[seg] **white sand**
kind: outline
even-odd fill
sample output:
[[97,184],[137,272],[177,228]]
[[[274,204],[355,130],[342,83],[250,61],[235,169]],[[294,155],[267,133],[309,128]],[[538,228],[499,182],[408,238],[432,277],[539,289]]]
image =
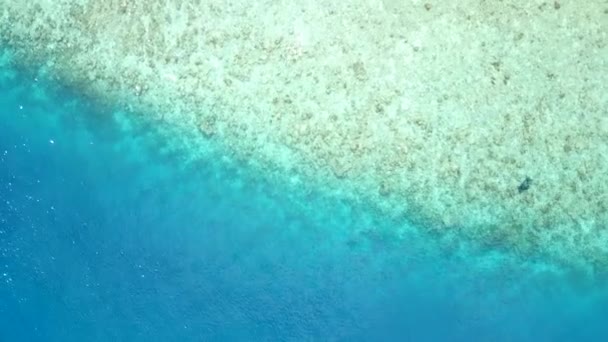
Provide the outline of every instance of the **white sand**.
[[[347,198],[369,201],[389,215],[406,215],[438,233],[455,230],[484,244],[506,246],[520,253],[545,254],[556,260],[608,269],[608,5],[604,0],[547,2],[523,0],[401,1],[280,1],[62,0],[5,0],[0,11],[0,37],[15,49],[19,61],[29,67],[41,67],[46,72],[97,97],[124,104],[223,145],[235,155],[261,168],[276,181],[304,186],[320,185]],[[533,180],[528,190],[519,193],[518,188],[527,176]]]

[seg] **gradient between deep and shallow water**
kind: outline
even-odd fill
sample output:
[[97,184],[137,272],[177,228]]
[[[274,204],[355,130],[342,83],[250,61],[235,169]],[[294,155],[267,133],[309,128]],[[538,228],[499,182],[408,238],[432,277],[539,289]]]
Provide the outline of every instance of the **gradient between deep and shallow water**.
[[187,149],[152,123],[110,108],[101,108],[74,91],[4,66],[0,74],[0,341],[219,340],[484,340],[489,341],[607,339],[608,303],[601,279],[570,272],[533,260],[524,261],[502,252],[477,249],[457,240],[449,244],[437,237],[422,235],[416,227],[393,229],[402,223],[387,220],[350,203],[318,193],[285,191],[248,172],[247,167],[219,159],[190,160]]

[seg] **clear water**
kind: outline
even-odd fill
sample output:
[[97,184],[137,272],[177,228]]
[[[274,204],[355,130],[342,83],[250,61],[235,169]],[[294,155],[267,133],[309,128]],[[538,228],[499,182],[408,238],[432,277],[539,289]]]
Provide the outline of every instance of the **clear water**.
[[496,251],[475,249],[458,242],[448,244],[381,217],[358,206],[312,192],[281,189],[248,174],[248,169],[211,158],[193,161],[175,139],[139,118],[94,104],[76,92],[4,67],[0,79],[0,341],[243,341],[361,340],[530,341],[606,340],[608,336],[608,297],[601,291],[604,281],[556,271],[538,261],[518,260]]

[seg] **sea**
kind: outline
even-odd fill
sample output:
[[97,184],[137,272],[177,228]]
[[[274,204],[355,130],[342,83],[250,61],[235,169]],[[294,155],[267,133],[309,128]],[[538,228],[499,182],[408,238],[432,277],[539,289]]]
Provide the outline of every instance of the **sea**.
[[357,203],[305,186],[286,188],[243,163],[229,160],[231,155],[197,154],[164,124],[95,99],[54,79],[5,63],[0,65],[0,341],[491,341],[608,341],[608,285],[604,278],[562,269],[539,258],[531,260],[456,239],[447,247],[442,237],[402,220],[387,219],[371,205]]

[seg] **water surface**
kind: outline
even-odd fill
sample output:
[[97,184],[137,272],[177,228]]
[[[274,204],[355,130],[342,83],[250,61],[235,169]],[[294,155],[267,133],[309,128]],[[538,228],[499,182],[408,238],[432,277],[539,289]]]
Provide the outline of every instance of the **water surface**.
[[607,337],[608,304],[599,279],[592,280],[574,273],[561,273],[539,261],[515,259],[501,252],[470,247],[456,240],[449,249],[435,237],[417,233],[418,229],[380,217],[366,208],[310,191],[286,191],[249,174],[247,168],[213,159],[193,161],[174,139],[151,123],[117,109],[97,105],[77,92],[4,66],[0,84],[0,341],[116,341],[307,340],[445,340],[456,341],[571,340],[578,338],[597,341]]

